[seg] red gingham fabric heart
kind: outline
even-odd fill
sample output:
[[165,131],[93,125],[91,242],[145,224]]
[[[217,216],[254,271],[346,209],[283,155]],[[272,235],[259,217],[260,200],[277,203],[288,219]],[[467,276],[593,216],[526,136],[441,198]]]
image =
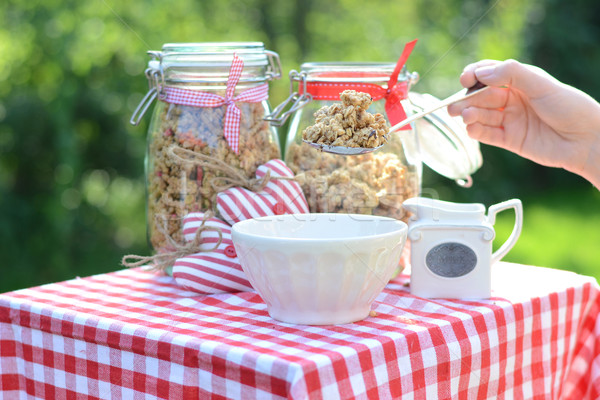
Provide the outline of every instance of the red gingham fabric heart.
[[278,177],[294,178],[294,174],[281,159],[274,159],[258,167],[256,174],[257,179],[263,178],[269,169],[271,178],[263,190],[259,192],[255,192],[239,187],[234,187],[217,194],[217,210],[226,222],[232,225],[237,222],[256,217],[309,212],[308,204],[300,186],[296,181],[285,179],[274,179]]
[[[206,219],[205,225],[213,228],[220,229],[222,233],[222,242],[213,250],[219,239],[218,230],[205,230],[201,233],[202,241],[201,247],[204,251],[177,259],[173,267],[173,276],[178,284],[187,289],[206,294],[254,290],[242,270],[231,237],[231,226],[215,217]],[[183,231],[186,242],[194,239],[197,230],[201,225],[204,218],[204,213],[191,213],[184,218]]]

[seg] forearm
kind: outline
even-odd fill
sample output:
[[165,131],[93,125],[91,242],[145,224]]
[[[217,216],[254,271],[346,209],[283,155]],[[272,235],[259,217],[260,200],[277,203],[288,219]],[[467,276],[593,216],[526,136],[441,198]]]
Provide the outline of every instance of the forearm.
[[[596,188],[600,189],[600,103],[587,94],[575,88],[565,84],[559,84],[557,93],[561,93],[558,110],[553,116],[547,117],[551,124],[563,138],[566,142],[567,146],[562,146],[560,154],[567,157],[563,165],[566,169],[583,177],[592,183]],[[546,109],[553,109],[546,104]]]
[[578,172],[579,174],[593,184],[596,188],[600,190],[600,133],[596,137],[598,138],[589,150],[587,158],[582,171]]
[[584,115],[572,119],[574,128],[578,126],[581,130],[580,136],[585,137],[587,132],[588,139],[583,141],[588,143],[582,148],[580,154],[583,159],[583,163],[581,169],[578,173],[593,184],[598,189],[600,189],[600,103],[585,93],[579,91],[579,101],[573,101],[573,104],[578,107]]

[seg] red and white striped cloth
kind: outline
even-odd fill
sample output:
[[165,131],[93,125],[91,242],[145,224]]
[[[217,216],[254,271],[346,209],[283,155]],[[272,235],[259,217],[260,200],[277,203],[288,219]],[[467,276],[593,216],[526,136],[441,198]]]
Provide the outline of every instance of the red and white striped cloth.
[[209,228],[201,232],[202,243],[200,247],[203,251],[177,259],[172,270],[175,281],[185,288],[202,293],[217,293],[252,290],[252,286],[248,281],[242,269],[231,238],[231,226],[217,218],[208,218],[204,222],[204,213],[191,213],[184,218],[183,231],[185,240],[189,242],[193,240],[199,227],[203,224]]
[[198,107],[217,107],[226,106],[226,109],[223,126],[224,130],[224,136],[232,150],[237,154],[239,153],[239,136],[241,113],[235,102],[250,102],[254,103],[261,102],[268,99],[268,84],[266,83],[247,89],[235,96],[235,88],[242,74],[244,65],[243,60],[234,53],[226,88],[226,93],[225,97],[212,93],[166,86],[165,89],[166,95],[165,102],[182,105]]
[[596,399],[600,394],[600,290],[594,279],[567,272],[499,262],[493,272],[493,298],[485,301],[429,300],[410,295],[405,275],[390,283],[373,304],[374,315],[358,323],[336,326],[305,326],[280,323],[268,317],[265,304],[255,292],[202,295],[182,290],[171,278],[133,269],[36,287],[0,295],[0,398],[55,399],[69,398],[104,399],[229,399],[252,398],[275,399],[393,399]]
[[262,179],[270,171],[270,179],[263,190],[259,192],[255,192],[237,186],[226,190],[217,195],[217,209],[220,215],[231,225],[237,222],[256,217],[287,214],[308,213],[309,209],[307,201],[300,186],[296,181],[287,179],[275,179],[279,177],[293,178],[294,174],[282,160],[274,159],[258,167],[255,177]]

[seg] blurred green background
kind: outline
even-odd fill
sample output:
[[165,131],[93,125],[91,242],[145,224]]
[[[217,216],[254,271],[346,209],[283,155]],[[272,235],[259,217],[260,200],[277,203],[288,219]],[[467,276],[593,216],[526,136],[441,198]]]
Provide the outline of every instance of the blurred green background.
[[[481,58],[505,59],[512,58],[541,66],[558,78],[600,98],[600,3],[596,0],[472,0],[420,1],[296,0],[288,1],[250,0],[246,1],[196,0],[127,2],[111,0],[3,0],[0,4],[0,246],[1,261],[0,292],[119,269],[123,254],[149,254],[145,234],[143,166],[148,115],[137,128],[129,124],[130,115],[148,88],[143,74],[147,61],[146,50],[159,50],[166,42],[261,41],[281,56],[284,74],[306,61],[396,61],[406,41],[420,39],[407,66],[422,77],[413,90],[444,97],[459,89],[458,77],[464,66]],[[497,148],[482,146],[484,165],[474,176],[474,187],[462,189],[453,183],[426,170],[425,185],[447,200],[493,204],[516,196],[524,201],[525,223],[521,239],[505,260],[571,270],[600,277],[600,193],[587,182],[564,171],[541,167]],[[287,97],[289,82],[286,78],[271,84],[271,104],[275,105]],[[506,212],[497,222],[498,240],[504,240],[510,232],[513,216]]]

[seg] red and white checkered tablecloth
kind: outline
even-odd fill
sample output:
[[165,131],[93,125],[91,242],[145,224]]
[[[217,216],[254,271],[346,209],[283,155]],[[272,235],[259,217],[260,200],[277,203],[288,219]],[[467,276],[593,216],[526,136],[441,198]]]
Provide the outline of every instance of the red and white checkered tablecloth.
[[277,322],[268,316],[265,304],[255,292],[211,295],[200,295],[182,290],[169,278],[137,269],[127,270],[26,289],[0,295],[0,398],[9,399],[100,399],[261,398],[320,399],[376,398],[439,399],[596,399],[600,393],[600,361],[599,288],[594,279],[562,271],[505,263],[494,267],[492,300],[485,301],[426,300],[410,295],[405,285],[409,278],[403,275],[390,283],[372,306],[377,315],[357,323],[335,326],[300,326]]

